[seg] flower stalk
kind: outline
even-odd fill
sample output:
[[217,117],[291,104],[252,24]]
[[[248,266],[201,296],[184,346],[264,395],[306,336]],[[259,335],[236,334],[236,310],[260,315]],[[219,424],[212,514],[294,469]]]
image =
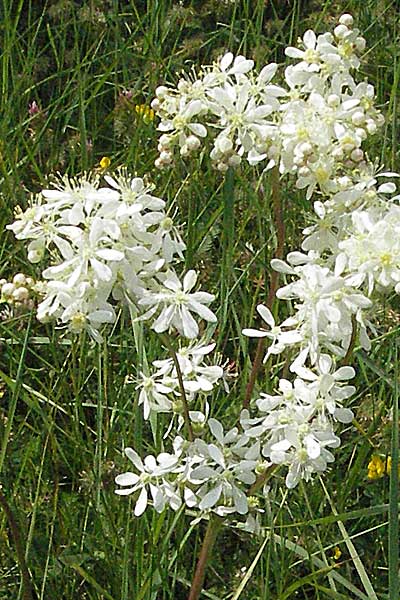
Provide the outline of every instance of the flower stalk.
[[181,368],[179,362],[176,352],[171,343],[167,335],[161,333],[161,338],[168,350],[174,363],[179,383],[179,387],[181,398],[183,410],[183,415],[188,434],[188,438],[191,443],[194,439],[194,435],[189,413],[189,408],[185,389],[182,374]]
[[[280,191],[279,171],[277,167],[273,167],[270,175],[272,204],[273,212],[273,218],[277,239],[277,244],[275,254],[277,258],[282,259],[284,255],[285,227],[283,218],[282,203]],[[248,383],[246,387],[245,396],[243,402],[243,408],[248,409],[257,377],[261,367],[264,353],[265,343],[265,339],[260,337],[257,347]],[[272,311],[279,280],[279,272],[272,270],[269,289],[266,305]]]
[[188,598],[188,600],[198,600],[202,591],[206,572],[207,565],[210,559],[212,550],[216,541],[218,533],[223,523],[223,519],[214,514],[211,513],[197,563]]

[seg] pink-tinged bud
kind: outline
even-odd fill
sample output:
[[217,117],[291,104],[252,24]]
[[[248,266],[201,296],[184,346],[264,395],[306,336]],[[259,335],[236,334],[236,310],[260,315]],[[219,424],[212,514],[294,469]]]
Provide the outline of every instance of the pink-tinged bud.
[[34,100],[29,104],[28,108],[28,112],[29,116],[33,117],[34,116],[41,112],[39,107],[36,101]]

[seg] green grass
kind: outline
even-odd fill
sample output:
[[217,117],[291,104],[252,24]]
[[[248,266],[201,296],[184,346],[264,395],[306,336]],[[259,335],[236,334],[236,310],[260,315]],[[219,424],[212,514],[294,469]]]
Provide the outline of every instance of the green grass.
[[[0,278],[20,271],[35,276],[34,267],[27,262],[24,246],[5,230],[16,206],[26,207],[30,191],[38,191],[56,170],[73,174],[98,167],[102,155],[111,157],[111,169],[123,164],[141,176],[148,173],[184,225],[187,267],[200,268],[203,286],[219,294],[218,348],[240,374],[229,391],[214,400],[213,415],[235,422],[256,347],[239,333],[252,323],[256,305],[266,299],[276,239],[272,221],[268,181],[260,181],[260,174],[246,166],[226,185],[204,157],[201,163],[178,164],[172,172],[157,172],[152,165],[157,155],[156,124],[143,122],[133,105],[151,102],[157,84],[175,81],[181,69],[209,62],[228,48],[253,58],[259,63],[284,60],[283,49],[311,26],[325,31],[343,11],[352,12],[369,45],[361,73],[373,83],[388,121],[383,135],[369,151],[390,169],[399,169],[398,103],[396,99],[399,77],[399,2],[389,0],[307,1],[239,0],[234,6],[215,0],[125,0],[57,1],[2,0],[0,11],[0,227]],[[86,336],[71,341],[64,331],[40,324],[29,315],[3,316],[0,322],[0,377],[2,381],[0,408],[0,476],[2,500],[0,512],[0,600],[54,599],[71,600],[185,600],[205,528],[191,525],[193,514],[148,512],[135,520],[131,500],[114,495],[114,476],[127,468],[122,448],[132,444],[140,454],[161,450],[166,416],[149,425],[143,422],[133,385],[126,382],[127,375],[135,375],[145,363],[161,357],[158,336],[138,326],[132,331],[128,314],[122,313],[107,343],[97,347]],[[390,408],[397,403],[399,300],[391,297],[383,307],[380,333],[368,358],[356,348],[354,358],[359,393],[352,405],[364,434],[349,425],[334,464],[323,480],[286,492],[281,473],[272,478],[270,494],[265,501],[261,537],[249,536],[234,526],[224,528],[218,538],[203,597],[224,600],[318,600],[360,598],[397,600],[398,580],[398,488],[394,477],[367,481],[367,465],[373,452],[396,455],[398,436],[391,434]],[[281,198],[286,226],[286,251],[296,248],[309,207],[300,193],[284,187]],[[273,390],[281,364],[271,364],[261,388]],[[21,568],[25,562],[33,595],[23,595]],[[40,112],[31,116],[28,108],[36,100]],[[121,96],[124,90],[132,91],[131,104]],[[231,217],[229,201],[234,201],[234,221]],[[282,317],[288,307],[275,307]],[[343,554],[334,560],[336,546]],[[17,535],[23,552],[19,557]]]

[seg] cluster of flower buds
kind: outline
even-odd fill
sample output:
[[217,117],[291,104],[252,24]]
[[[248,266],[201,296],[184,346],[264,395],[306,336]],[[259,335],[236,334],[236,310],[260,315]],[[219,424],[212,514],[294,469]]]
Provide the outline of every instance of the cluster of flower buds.
[[280,172],[296,175],[298,188],[307,188],[307,198],[311,197],[315,188],[327,195],[340,190],[340,179],[345,172],[364,163],[365,157],[361,145],[368,135],[375,133],[383,123],[383,117],[374,106],[374,87],[364,82],[356,84],[351,73],[361,65],[357,55],[365,49],[365,41],[353,27],[352,15],[344,14],[332,34],[328,32],[318,36],[312,30],[306,31],[299,48],[287,47],[286,55],[298,61],[285,69],[283,86],[272,82],[277,73],[277,65],[273,63],[263,67],[259,73],[255,72],[253,60],[227,53],[212,67],[203,66],[198,75],[194,72],[181,78],[176,87],[158,86],[152,107],[161,120],[158,129],[162,132],[158,146],[160,153],[155,165],[160,168],[172,166],[174,158],[174,148],[178,146],[182,157],[187,157],[200,149],[204,138],[214,138],[210,155],[217,169],[223,172],[229,168],[238,166],[244,156],[251,165],[268,159],[267,168],[279,163]]
[[35,305],[34,295],[36,294],[35,281],[31,278],[22,273],[18,273],[13,277],[12,281],[8,281],[5,279],[0,279],[1,301],[4,302],[17,309],[23,309],[32,310]]

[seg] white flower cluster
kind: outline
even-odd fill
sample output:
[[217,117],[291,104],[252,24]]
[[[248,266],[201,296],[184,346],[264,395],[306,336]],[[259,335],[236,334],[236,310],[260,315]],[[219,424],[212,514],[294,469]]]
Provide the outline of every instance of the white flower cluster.
[[[262,470],[271,465],[287,465],[286,485],[291,489],[302,479],[309,481],[315,473],[323,472],[334,459],[332,451],[341,444],[336,432],[337,423],[351,424],[353,414],[346,404],[356,388],[348,382],[356,376],[352,366],[340,366],[357,334],[360,345],[369,350],[373,311],[372,294],[378,291],[400,291],[400,209],[394,202],[398,197],[387,198],[397,189],[392,182],[378,183],[378,177],[395,178],[395,173],[378,173],[361,148],[364,142],[384,121],[374,106],[374,89],[369,83],[356,83],[351,73],[360,66],[358,55],[366,46],[349,15],[342,15],[334,32],[317,36],[313,31],[306,32],[298,48],[288,47],[285,54],[298,62],[285,70],[285,88],[271,83],[278,66],[269,64],[256,76],[252,61],[227,53],[215,66],[202,69],[200,76],[181,79],[176,90],[161,85],[152,106],[161,118],[158,167],[172,164],[175,145],[184,157],[200,149],[202,139],[216,131],[210,156],[221,171],[239,164],[243,156],[253,165],[266,158],[269,167],[276,165],[282,174],[294,175],[298,189],[305,189],[308,200],[315,194],[313,223],[305,229],[301,251],[291,252],[286,261],[274,260],[271,265],[289,280],[277,293],[278,298],[291,301],[294,313],[278,325],[266,305],[256,308],[267,326],[264,330],[244,329],[244,335],[269,339],[265,358],[288,351],[293,379],[280,378],[276,394],[261,393],[254,406],[241,412],[241,429],[235,428],[225,434],[221,423],[202,412],[201,423],[207,420],[213,440],[210,444],[200,437],[186,442],[180,436],[173,441],[174,455],[162,454],[142,464],[130,448],[126,451],[139,473],[119,475],[120,495],[141,490],[144,481],[152,481],[150,489],[156,511],[168,504],[176,510],[183,502],[204,512],[248,514],[247,528],[255,527],[248,495]],[[174,396],[181,394],[176,378],[171,361],[155,361],[156,373],[138,383],[145,411],[172,409]],[[191,358],[189,372],[191,381],[183,383],[189,395],[200,386]],[[147,502],[147,492],[140,491],[135,514],[143,512]],[[218,378],[215,370],[205,378],[211,388]],[[188,367],[181,358],[183,372]]]
[[194,342],[175,351],[172,358],[157,360],[134,379],[145,420],[160,412],[179,416],[177,430],[169,441],[174,422],[173,417],[162,441],[171,451],[140,458],[131,447],[125,450],[135,470],[117,476],[118,494],[136,494],[135,515],[142,515],[150,499],[159,513],[167,506],[176,511],[183,503],[202,512],[248,515],[247,530],[256,527],[250,495],[259,484],[258,476],[272,465],[287,465],[286,485],[290,488],[324,470],[334,459],[331,450],[338,447],[337,423],[350,424],[354,413],[345,405],[356,389],[348,382],[356,376],[353,367],[341,365],[356,337],[366,350],[370,347],[369,332],[373,332],[373,293],[393,291],[400,293],[400,209],[396,204],[394,173],[379,173],[364,154],[363,143],[384,121],[374,106],[374,87],[352,79],[365,43],[348,14],[342,16],[332,34],[307,31],[297,47],[286,48],[286,55],[298,62],[285,69],[283,85],[272,83],[277,71],[277,64],[266,65],[257,75],[253,61],[228,53],[214,65],[179,81],[177,89],[159,86],[152,107],[161,118],[158,167],[172,165],[175,146],[184,158],[200,149],[206,136],[214,137],[211,158],[221,172],[238,165],[244,157],[251,165],[267,160],[267,166],[294,177],[297,188],[304,189],[308,200],[317,194],[311,223],[304,231],[303,247],[271,265],[288,279],[276,296],[292,303],[292,314],[279,325],[266,305],[256,308],[267,326],[264,330],[244,329],[244,335],[269,339],[265,360],[287,351],[292,376],[279,379],[276,393],[262,392],[254,404],[240,414],[240,426],[225,432],[221,422],[210,416],[209,394],[225,379],[222,366],[206,362],[215,345],[199,340],[198,318],[215,324],[216,317],[209,307],[214,295],[196,290],[197,274],[191,270],[180,280],[173,266],[183,255],[185,245],[165,210],[165,204],[142,179],[122,173],[114,178],[106,176],[107,188],[98,179],[64,180],[54,189],[43,190],[30,207],[9,226],[18,239],[29,240],[28,259],[39,263],[48,251],[52,263],[42,273],[44,298],[38,308],[39,320],[56,319],[74,331],[88,330],[99,341],[99,327],[116,319],[115,307],[120,300],[129,303],[136,320],[149,320],[158,334],[172,329]]
[[28,259],[35,264],[41,262],[47,251],[52,265],[44,269],[42,276],[45,281],[42,291],[44,298],[38,306],[38,319],[42,321],[57,320],[67,325],[72,332],[79,332],[86,328],[97,341],[101,340],[99,330],[103,324],[112,322],[116,319],[115,303],[121,300],[130,303],[136,313],[144,312],[144,307],[152,306],[140,319],[155,318],[154,329],[159,332],[174,328],[187,338],[197,337],[198,325],[191,313],[214,323],[216,318],[207,305],[214,299],[213,295],[203,292],[190,293],[198,278],[194,271],[188,271],[181,284],[172,264],[182,258],[185,246],[172,220],[165,211],[165,201],[153,195],[153,188],[137,177],[131,179],[125,171],[115,177],[105,176],[108,187],[101,186],[98,178],[63,179],[52,189],[43,190],[25,212],[19,211],[13,224],[8,226],[19,240],[31,240],[28,247]]
[[164,167],[172,164],[174,147],[179,146],[181,156],[185,157],[200,149],[204,138],[211,135],[214,139],[210,156],[219,170],[224,171],[239,164],[244,156],[251,165],[268,159],[268,169],[277,163],[281,173],[296,175],[296,187],[307,190],[308,199],[316,189],[329,194],[341,190],[340,178],[348,171],[364,161],[362,142],[382,125],[383,117],[374,106],[374,90],[372,85],[365,83],[356,84],[351,74],[360,65],[358,54],[365,49],[365,41],[352,26],[353,18],[343,14],[333,34],[327,33],[318,36],[311,30],[306,32],[298,48],[290,47],[286,49],[286,55],[299,61],[285,70],[283,87],[272,83],[278,68],[275,63],[265,65],[257,75],[254,69],[254,61],[227,52],[213,67],[202,67],[200,74],[181,78],[176,88],[159,86],[152,107],[161,119],[158,129],[163,132],[159,140],[160,154],[155,166]]
[[[180,384],[177,369],[172,358],[161,360],[157,360],[152,363],[156,370],[151,374],[141,373],[135,389],[140,390],[138,403],[143,406],[144,419],[148,419],[152,412],[172,412],[182,414],[182,402]],[[187,347],[180,348],[176,353],[186,399],[189,406],[193,406],[199,392],[204,396],[209,394],[217,383],[223,378],[224,374],[223,368],[218,365],[208,365],[204,363],[206,356],[215,348],[215,344],[192,344]],[[205,400],[204,412],[197,410],[189,410],[189,417],[193,423],[204,424],[209,413],[209,406]]]
[[116,494],[125,495],[140,491],[135,508],[135,513],[138,517],[146,508],[148,500],[147,485],[152,498],[154,508],[160,513],[167,504],[175,511],[184,503],[190,508],[198,508],[202,513],[211,510],[222,516],[236,512],[242,515],[248,513],[249,505],[245,491],[246,487],[256,482],[255,471],[260,459],[260,443],[239,432],[238,428],[234,428],[224,434],[223,426],[217,419],[209,418],[208,424],[213,440],[210,444],[199,438],[189,443],[179,436],[174,439],[173,445],[174,453],[170,454],[163,452],[156,457],[148,455],[143,462],[132,448],[126,448],[125,452],[138,473],[127,472],[116,477],[116,484],[124,487],[116,490]]
[[[384,194],[396,191],[393,183],[379,184],[370,176],[370,166],[363,172],[358,170],[349,181],[347,190],[334,195],[323,202],[315,202],[317,224],[305,230],[306,236],[303,246],[308,252],[291,252],[286,261],[272,260],[273,267],[293,280],[277,291],[277,298],[293,301],[294,314],[280,324],[276,324],[270,310],[261,304],[257,309],[267,327],[261,330],[244,329],[243,334],[252,337],[266,337],[270,342],[265,357],[265,362],[272,355],[289,352],[291,356],[290,370],[296,377],[293,383],[283,378],[279,382],[279,395],[263,394],[256,402],[258,410],[267,416],[250,417],[247,411],[242,416],[242,425],[246,434],[261,441],[263,457],[275,464],[288,465],[287,486],[292,488],[301,479],[309,480],[313,473],[324,471],[334,457],[328,449],[337,447],[341,440],[334,434],[336,422],[351,423],[353,413],[342,404],[355,393],[355,387],[345,383],[355,375],[353,368],[346,366],[336,369],[335,362],[344,358],[356,334],[360,345],[368,351],[371,344],[367,330],[376,331],[367,316],[373,317],[373,293],[400,292],[400,209],[393,201],[400,197],[385,199]],[[387,172],[385,176],[399,176]]]
[[363,49],[364,43],[356,31],[350,29],[353,19],[348,15],[343,15],[333,37],[329,33],[318,37],[309,30],[302,39],[303,50],[288,47],[286,54],[301,61],[286,69],[286,80],[291,86],[291,98],[284,110],[285,117],[281,129],[280,170],[297,175],[296,187],[307,188],[307,199],[318,191],[319,199],[314,202],[314,223],[305,229],[302,250],[289,253],[286,261],[274,259],[271,266],[291,280],[276,293],[278,298],[291,301],[294,313],[281,324],[276,324],[270,310],[261,304],[257,310],[267,326],[264,330],[244,329],[243,334],[252,337],[264,337],[270,340],[265,359],[285,351],[291,358],[290,371],[296,376],[293,383],[285,379],[279,381],[277,395],[263,394],[256,402],[258,410],[267,415],[252,417],[247,411],[242,417],[242,425],[247,434],[261,440],[263,456],[272,463],[288,465],[287,486],[294,487],[300,479],[308,480],[314,473],[324,471],[334,457],[328,449],[337,447],[341,442],[335,434],[336,422],[350,423],[354,415],[342,404],[356,392],[354,387],[345,383],[356,374],[350,366],[336,368],[335,363],[343,360],[355,339],[367,351],[370,347],[369,331],[376,333],[372,323],[375,292],[400,291],[399,266],[400,209],[395,203],[399,196],[390,196],[397,189],[393,182],[378,183],[378,177],[397,178],[397,173],[379,173],[364,155],[361,144],[382,122],[382,117],[373,107],[373,87],[366,83],[356,85],[348,70],[359,66],[353,48]]
[[239,164],[244,155],[252,165],[265,159],[268,153],[274,154],[270,147],[278,132],[276,115],[280,107],[278,98],[287,94],[283,88],[269,83],[277,71],[277,64],[268,65],[257,75],[253,72],[254,62],[240,55],[235,58],[230,52],[223,56],[219,62],[211,67],[203,67],[200,77],[184,78],[180,80],[176,89],[163,86],[158,87],[151,107],[161,119],[158,129],[163,132],[158,147],[160,154],[156,162],[157,168],[172,165],[174,146],[179,146],[181,156],[185,157],[199,150],[202,144],[201,140],[207,136],[211,128],[218,131],[210,156],[218,169],[223,172]]

